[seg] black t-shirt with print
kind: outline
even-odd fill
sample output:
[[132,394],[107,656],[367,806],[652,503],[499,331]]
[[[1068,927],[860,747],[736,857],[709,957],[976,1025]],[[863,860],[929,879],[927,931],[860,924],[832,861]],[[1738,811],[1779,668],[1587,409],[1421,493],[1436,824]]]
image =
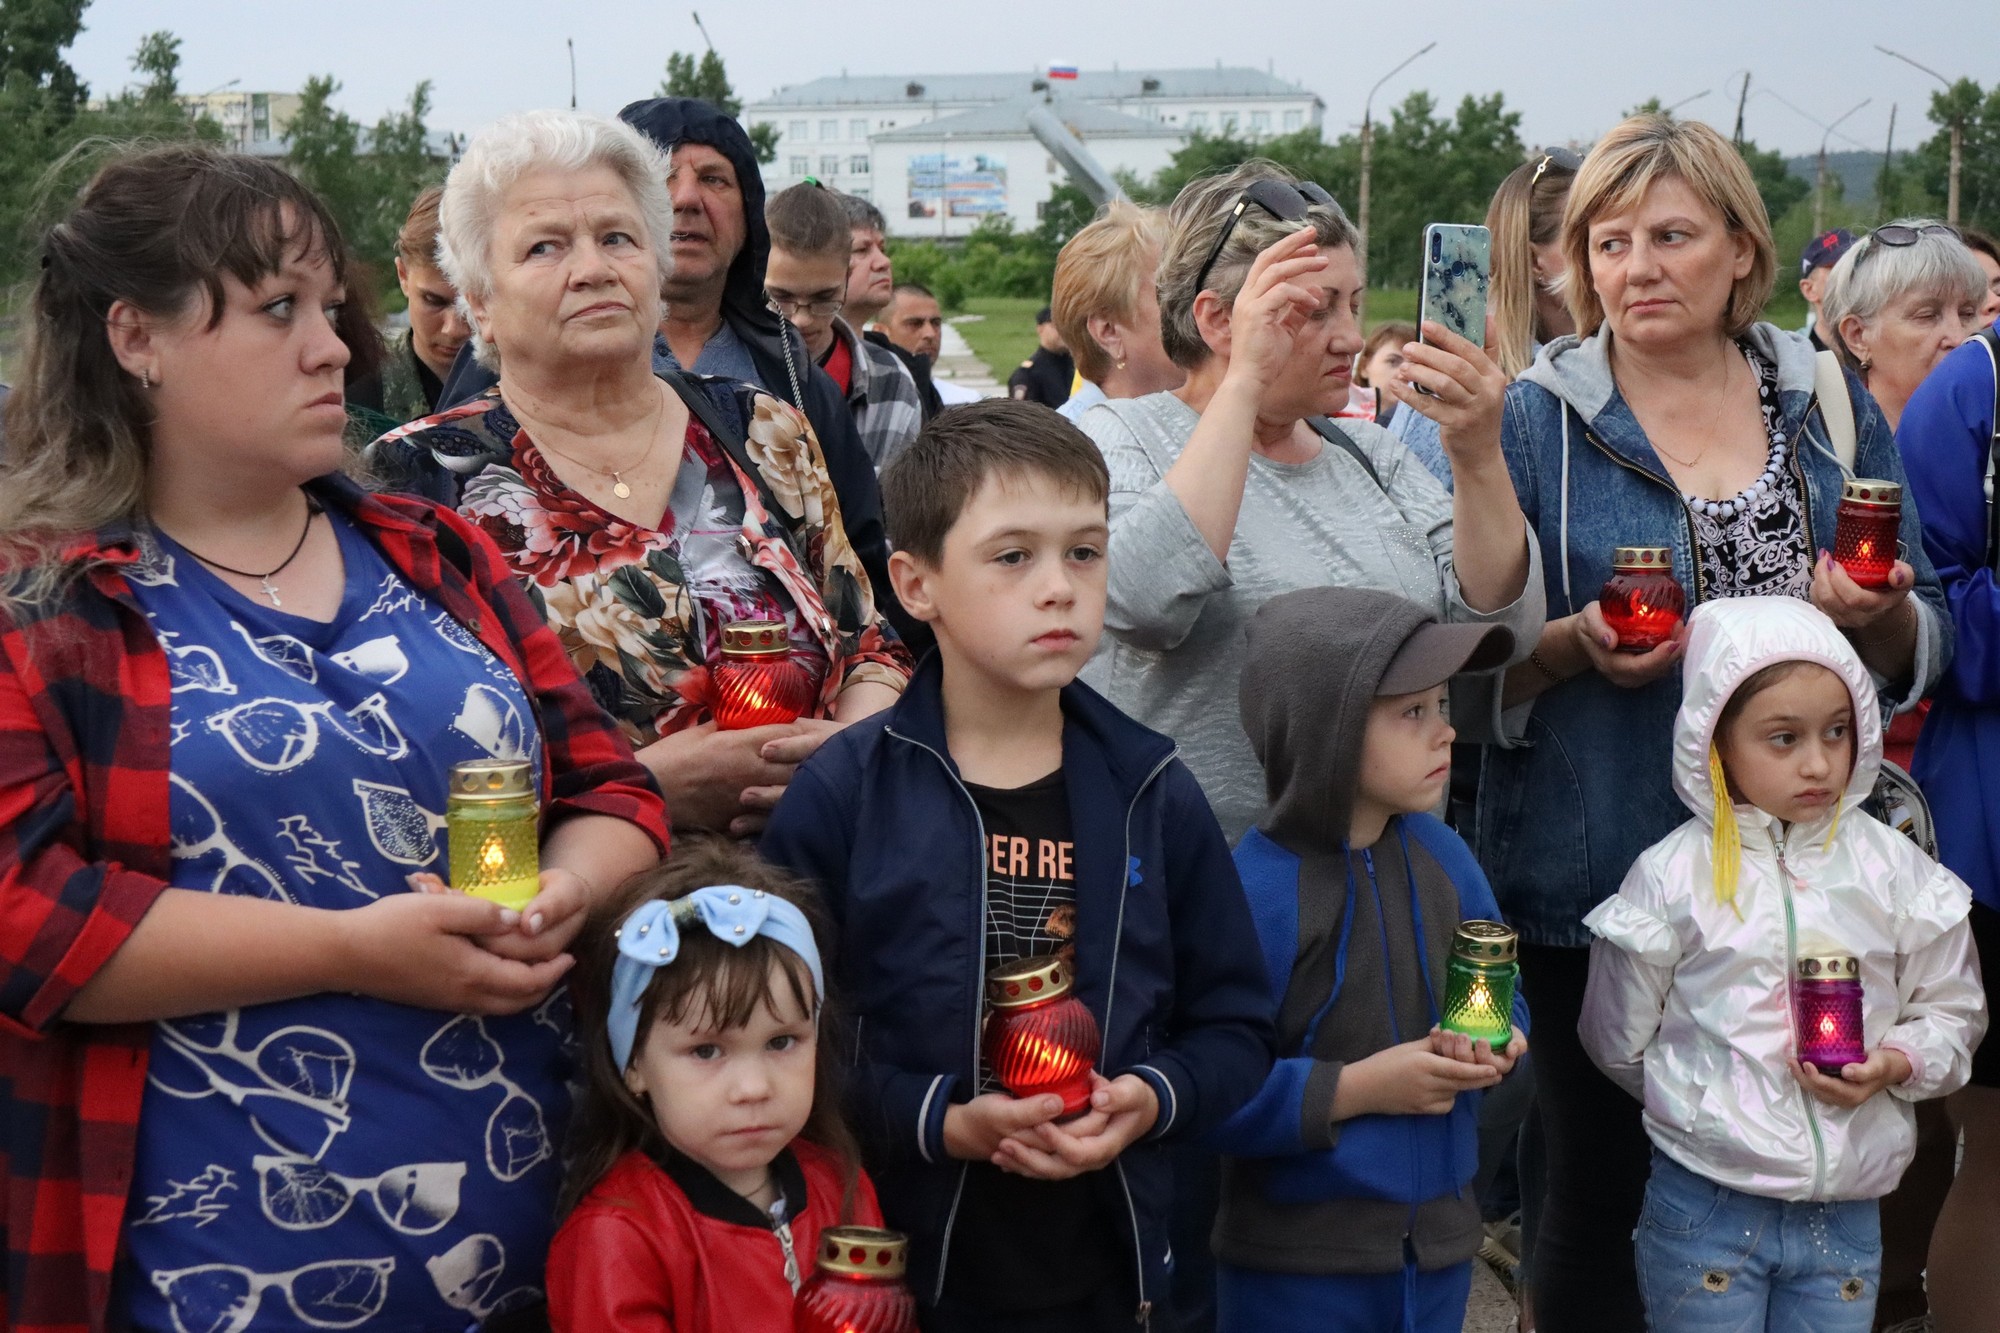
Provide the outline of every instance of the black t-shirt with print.
[[[945,1293],[954,1300],[1002,1311],[1046,1310],[1082,1301],[1115,1277],[1125,1249],[1119,1219],[1103,1195],[1107,1170],[1056,1182],[1029,1179],[979,1161],[969,1164],[950,1240]],[[1031,955],[1074,953],[1076,894],[1071,823],[1063,774],[1060,770],[1021,788],[997,789],[968,784],[987,836],[985,955],[987,969]],[[979,1092],[1003,1091],[982,1061]]]

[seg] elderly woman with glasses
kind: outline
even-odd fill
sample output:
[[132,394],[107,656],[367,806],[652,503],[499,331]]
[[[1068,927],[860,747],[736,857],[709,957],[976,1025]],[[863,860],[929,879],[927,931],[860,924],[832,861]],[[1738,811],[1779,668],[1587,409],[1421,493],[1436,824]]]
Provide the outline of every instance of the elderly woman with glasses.
[[1237,685],[1248,617],[1275,594],[1304,586],[1360,586],[1397,592],[1449,619],[1501,623],[1531,641],[1544,613],[1536,556],[1498,448],[1504,378],[1480,348],[1434,325],[1399,373],[1400,399],[1440,422],[1460,485],[1454,499],[1392,435],[1370,422],[1327,420],[1345,404],[1362,337],[1355,317],[1360,283],[1353,226],[1328,194],[1269,163],[1252,163],[1190,184],[1172,204],[1157,283],[1164,350],[1188,375],[1180,388],[1099,404],[1080,423],[1105,454],[1112,476],[1108,642],[1086,675],[1127,712],[1176,739],[1232,841],[1244,833],[1265,805],[1262,773],[1237,717]]
[[1845,365],[1860,376],[1894,431],[1912,394],[1943,358],[1978,330],[1978,318],[1987,297],[1986,275],[1956,229],[1934,220],[1910,219],[1884,225],[1854,244],[1833,268],[1822,301],[1822,318],[1835,334],[1836,349]]
[[1723,596],[1784,595],[1811,600],[1847,632],[1890,703],[1907,709],[1934,683],[1950,653],[1951,627],[1906,494],[1901,535],[1908,553],[1882,588],[1861,588],[1827,555],[1845,477],[1904,478],[1894,439],[1881,412],[1858,381],[1819,361],[1807,339],[1758,321],[1777,268],[1768,220],[1750,173],[1731,143],[1703,124],[1642,115],[1613,128],[1592,150],[1571,187],[1564,219],[1565,291],[1577,333],[1550,342],[1506,394],[1505,460],[1544,553],[1550,619],[1528,661],[1509,673],[1506,747],[1487,747],[1471,839],[1509,921],[1521,932],[1521,965],[1536,1006],[1535,1073],[1548,1154],[1548,1193],[1534,1256],[1536,1318],[1543,1333],[1615,1333],[1644,1327],[1631,1241],[1651,1158],[1638,1104],[1595,1068],[1576,1037],[1594,928],[1584,917],[1615,892],[1638,854],[1687,818],[1672,783],[1674,718],[1680,704],[1682,632],[1648,651],[1626,651],[1598,599],[1618,547],[1664,547],[1689,605]]
[[[754,833],[801,762],[833,731],[894,701],[908,675],[908,655],[881,617],[868,578],[841,525],[841,509],[811,427],[793,407],[733,380],[655,377],[651,358],[673,217],[662,154],[627,124],[570,112],[542,111],[510,117],[482,132],[448,178],[440,210],[442,266],[470,307],[478,356],[499,368],[499,384],[475,399],[382,436],[367,455],[381,482],[451,504],[490,534],[541,605],[579,670],[661,784],[677,827]],[[718,730],[711,666],[720,661],[726,626],[742,622],[779,622],[794,666],[810,676],[814,706],[798,722]]]

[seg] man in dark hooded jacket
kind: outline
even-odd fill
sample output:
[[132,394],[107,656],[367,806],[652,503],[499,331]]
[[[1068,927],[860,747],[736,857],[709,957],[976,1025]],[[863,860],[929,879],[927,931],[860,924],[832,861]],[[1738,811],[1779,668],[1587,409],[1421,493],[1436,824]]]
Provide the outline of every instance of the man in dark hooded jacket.
[[[797,332],[766,303],[763,288],[770,239],[764,220],[765,191],[754,149],[740,123],[713,106],[693,98],[658,98],[632,102],[619,116],[675,158],[667,183],[675,206],[675,230],[669,245],[674,270],[667,283],[668,313],[654,347],[655,369],[682,369],[747,381],[800,408],[812,425],[838,498],[846,536],[867,570],[876,598],[915,654],[921,655],[932,640],[923,626],[901,612],[887,574],[888,547],[874,467],[859,438],[845,398],[828,375],[813,362]],[[457,359],[439,397],[440,408],[465,401],[497,383],[497,376],[471,359],[469,346]]]

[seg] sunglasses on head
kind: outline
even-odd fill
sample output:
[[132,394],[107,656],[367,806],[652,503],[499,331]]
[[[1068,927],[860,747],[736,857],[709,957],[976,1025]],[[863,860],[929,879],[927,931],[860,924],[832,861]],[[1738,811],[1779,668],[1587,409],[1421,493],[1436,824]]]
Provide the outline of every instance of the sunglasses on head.
[[1280,221],[1291,222],[1302,220],[1312,207],[1336,207],[1334,198],[1315,182],[1303,182],[1297,187],[1279,180],[1265,179],[1252,182],[1238,198],[1198,274],[1196,292],[1203,290],[1210,270],[1219,257],[1236,224],[1251,205],[1256,205]]
[[1916,227],[1899,224],[1885,225],[1877,228],[1870,234],[1872,238],[1884,245],[1901,248],[1915,245],[1923,235],[1944,235],[1963,243],[1963,235],[1958,228],[1945,224],[1934,223]]

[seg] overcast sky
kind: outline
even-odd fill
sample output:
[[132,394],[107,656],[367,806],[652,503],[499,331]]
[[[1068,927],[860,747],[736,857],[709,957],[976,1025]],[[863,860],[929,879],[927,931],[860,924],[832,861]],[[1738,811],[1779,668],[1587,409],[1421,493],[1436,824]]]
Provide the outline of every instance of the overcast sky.
[[[1089,69],[1231,64],[1270,68],[1321,95],[1330,139],[1359,121],[1367,87],[1433,37],[1438,47],[1386,84],[1374,103],[1378,115],[1412,89],[1428,89],[1448,107],[1464,95],[1503,91],[1529,145],[1591,139],[1649,95],[1671,103],[1704,92],[1681,111],[1731,129],[1740,70],[1753,70],[1746,130],[1761,144],[1795,153],[1817,150],[1822,131],[1779,98],[1828,123],[1867,96],[1872,102],[1842,123],[1834,148],[1882,147],[1892,103],[1899,104],[1895,143],[1906,147],[1935,132],[1923,119],[1934,81],[1872,48],[1884,43],[1952,78],[2000,79],[2000,6],[1993,0],[1687,0],[1635,4],[1625,0],[1375,0],[1291,0],[993,0],[882,4],[872,0],[704,0],[702,17],[746,102],[822,75],[1026,71],[1058,59]],[[434,82],[433,128],[470,132],[508,111],[569,102],[568,37],[575,41],[579,105],[608,113],[656,89],[669,51],[704,49],[683,0],[342,0],[338,3],[94,0],[71,59],[96,94],[130,82],[129,57],[144,32],[167,26],[183,40],[181,88],[195,93],[236,80],[244,91],[295,91],[309,75],[331,73],[343,84],[339,104],[368,123],[405,99],[420,79]]]

